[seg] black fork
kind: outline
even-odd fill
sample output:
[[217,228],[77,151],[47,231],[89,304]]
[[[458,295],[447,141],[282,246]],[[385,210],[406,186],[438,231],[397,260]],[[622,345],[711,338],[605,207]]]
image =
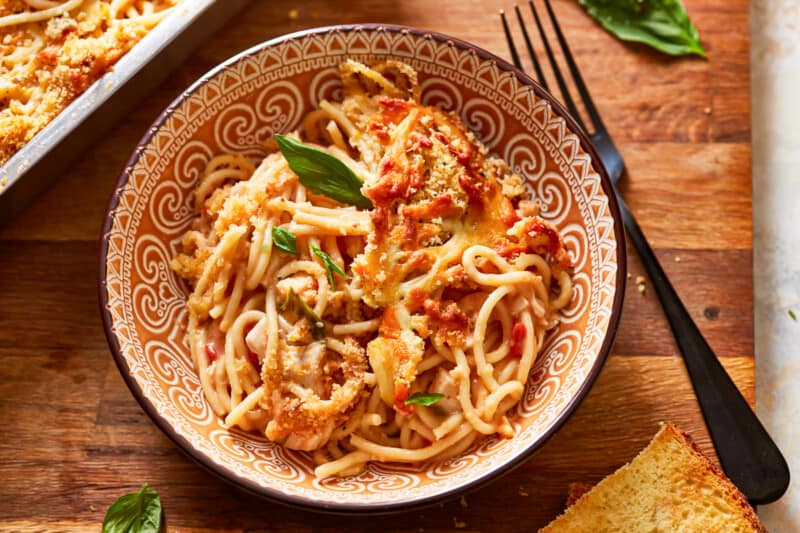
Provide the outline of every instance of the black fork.
[[[625,228],[645,267],[664,310],[683,357],[707,426],[722,466],[726,473],[752,504],[765,504],[776,500],[782,496],[788,487],[790,474],[784,457],[726,372],[695,324],[667,277],[637,222],[619,192],[618,185],[625,170],[623,159],[601,119],[568,46],[549,0],[544,0],[544,5],[562,53],[589,119],[588,127],[583,121],[556,60],[541,19],[534,3],[530,0],[528,3],[547,57],[565,104],[575,120],[588,134],[609,176],[620,207]],[[522,31],[523,39],[540,83],[549,91],[548,84],[536,55],[519,7],[515,4],[514,9]],[[521,70],[522,66],[504,12],[500,11],[501,19],[514,65]]]

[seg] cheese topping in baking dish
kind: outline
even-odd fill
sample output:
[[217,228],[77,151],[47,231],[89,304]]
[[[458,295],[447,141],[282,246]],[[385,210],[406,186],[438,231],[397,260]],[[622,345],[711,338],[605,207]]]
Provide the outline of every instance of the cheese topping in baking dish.
[[0,140],[0,165],[2,165],[126,53],[181,0],[3,0],[0,4]]

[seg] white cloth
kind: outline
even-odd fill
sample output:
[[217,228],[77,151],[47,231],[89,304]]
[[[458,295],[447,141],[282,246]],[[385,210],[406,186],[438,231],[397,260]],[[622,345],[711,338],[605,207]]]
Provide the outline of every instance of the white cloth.
[[[756,393],[757,413],[787,458],[792,475],[792,482],[786,495],[779,501],[759,508],[759,515],[770,532],[797,531],[800,526],[800,33],[800,0],[753,0],[750,7],[753,159],[753,191]],[[790,317],[790,309],[796,314],[797,322]]]

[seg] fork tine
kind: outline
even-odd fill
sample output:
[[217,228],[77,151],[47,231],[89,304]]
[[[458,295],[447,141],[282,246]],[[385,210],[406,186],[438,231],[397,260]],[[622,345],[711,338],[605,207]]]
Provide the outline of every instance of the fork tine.
[[522,66],[515,46],[509,28],[506,18],[504,10],[500,10],[499,12],[509,48],[513,63],[518,69],[522,70]]
[[515,3],[514,8],[518,21],[522,30],[525,43],[530,57],[531,57],[536,73],[537,78],[543,87],[549,92],[547,81],[541,68],[541,66],[535,53],[520,11],[519,6]]
[[535,21],[547,54],[550,63],[566,105],[568,109],[582,128],[586,130],[584,123],[571,96],[554,56],[553,52],[543,28],[540,18],[532,0],[528,0],[528,4],[534,16]]
[[584,105],[596,131],[605,131],[605,127],[595,106],[572,55],[565,38],[558,23],[553,9],[550,0],[545,0],[545,5],[571,73],[583,101]]

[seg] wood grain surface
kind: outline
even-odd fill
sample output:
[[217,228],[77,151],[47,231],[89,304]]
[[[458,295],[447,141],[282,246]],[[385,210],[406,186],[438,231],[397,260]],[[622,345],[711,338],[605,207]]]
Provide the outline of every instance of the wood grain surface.
[[[562,429],[531,460],[502,479],[455,502],[385,518],[343,518],[296,511],[243,494],[191,462],[146,417],[120,378],[106,345],[96,302],[97,238],[108,199],[120,170],[145,130],[167,104],[200,75],[224,59],[260,41],[303,28],[340,23],[390,22],[432,29],[471,41],[506,58],[507,52],[496,12],[512,3],[498,0],[414,0],[286,1],[255,2],[197,52],[155,92],[10,225],[0,231],[0,414],[5,425],[0,445],[0,529],[11,531],[97,530],[110,502],[146,481],[159,491],[171,530],[277,530],[286,531],[387,530],[428,531],[464,530],[531,531],[548,522],[562,509],[570,481],[595,482],[634,456],[656,432],[659,421],[672,421],[693,435],[705,451],[713,453],[688,377],[653,290],[640,294],[631,281],[615,349],[588,398]],[[748,11],[745,0],[684,0],[710,59],[669,59],[642,46],[619,43],[594,24],[572,0],[554,2],[556,11],[601,113],[628,165],[623,192],[695,320],[748,400],[754,402]],[[645,274],[634,251],[629,249],[631,277]]]

